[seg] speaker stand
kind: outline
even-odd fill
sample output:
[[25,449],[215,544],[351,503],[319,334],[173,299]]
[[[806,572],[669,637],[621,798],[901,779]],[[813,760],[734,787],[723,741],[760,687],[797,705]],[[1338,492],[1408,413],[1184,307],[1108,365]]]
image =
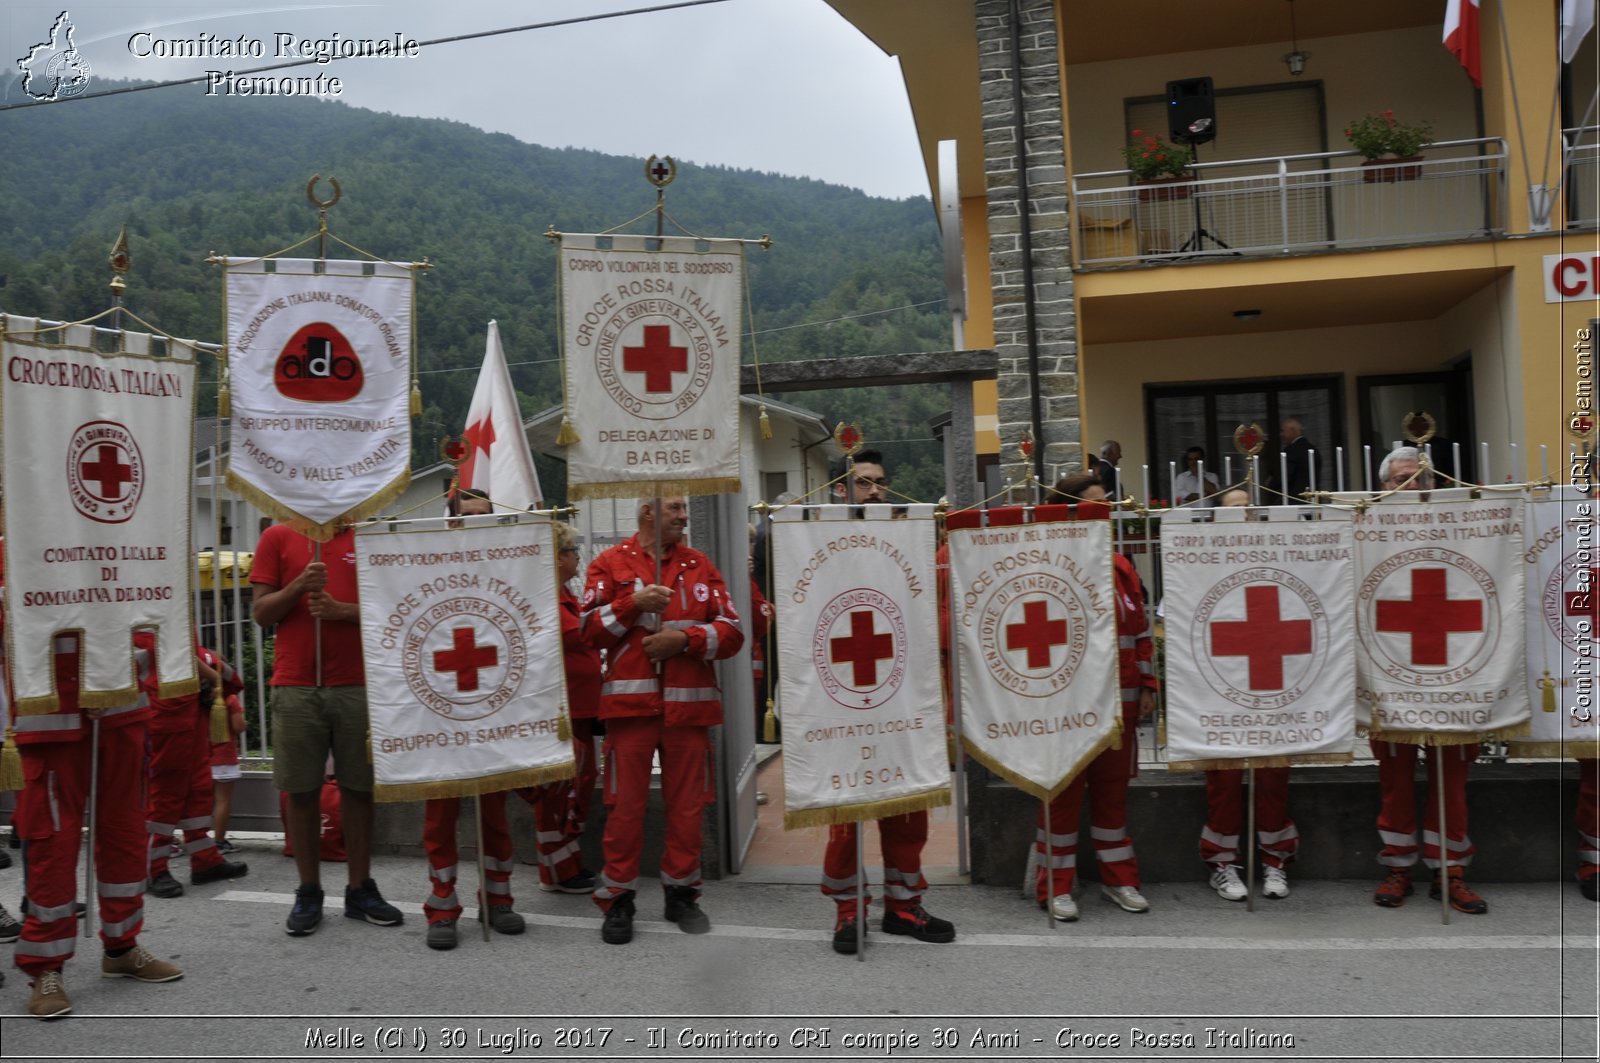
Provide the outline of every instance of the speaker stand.
[[[1192,191],[1191,198],[1194,220],[1194,229],[1177,251],[1180,256],[1196,257],[1221,254],[1236,256],[1242,256],[1241,252],[1232,249],[1230,245],[1205,228],[1202,221],[1200,203],[1200,190],[1197,185]],[[1185,138],[1185,142],[1191,151],[1194,163],[1198,163],[1198,144],[1191,138]],[[1208,250],[1206,246],[1208,241],[1216,247],[1216,251]]]

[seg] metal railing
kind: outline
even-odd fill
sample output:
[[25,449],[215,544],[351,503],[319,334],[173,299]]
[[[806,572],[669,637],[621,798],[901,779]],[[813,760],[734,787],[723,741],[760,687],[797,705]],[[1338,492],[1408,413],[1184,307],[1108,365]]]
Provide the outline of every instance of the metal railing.
[[1564,187],[1568,200],[1568,226],[1589,228],[1600,226],[1600,125],[1563,130],[1563,143],[1566,161],[1564,177]]
[[1430,143],[1424,157],[1410,163],[1367,164],[1355,150],[1204,163],[1193,166],[1196,180],[1136,185],[1127,169],[1073,175],[1076,264],[1091,268],[1246,256],[1251,257],[1492,238],[1505,232],[1507,148],[1499,137]]

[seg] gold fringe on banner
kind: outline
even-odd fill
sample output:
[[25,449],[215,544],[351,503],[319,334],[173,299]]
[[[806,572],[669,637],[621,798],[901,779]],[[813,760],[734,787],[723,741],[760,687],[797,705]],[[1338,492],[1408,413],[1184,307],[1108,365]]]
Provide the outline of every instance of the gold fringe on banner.
[[1585,759],[1600,759],[1600,740],[1554,741],[1539,741],[1535,742],[1518,740],[1513,742],[1509,755],[1517,757],[1539,757]]
[[354,508],[325,524],[319,524],[285,506],[264,491],[240,477],[229,467],[225,480],[226,486],[268,516],[288,524],[296,531],[317,542],[328,542],[347,525],[357,523],[379,514],[384,507],[404,493],[409,484],[409,469],[402,469],[395,479]]
[[389,803],[439,798],[468,797],[526,787],[542,785],[575,777],[575,762],[570,759],[559,764],[542,767],[530,767],[479,778],[398,784],[377,784],[373,792],[375,801]]
[[197,676],[191,679],[175,681],[171,683],[159,683],[157,687],[157,698],[166,699],[176,698],[198,693],[201,685],[200,678]]
[[225,700],[218,698],[212,704],[209,716],[209,738],[212,745],[228,741],[231,735],[228,710]]
[[646,480],[578,484],[568,484],[568,498],[575,501],[614,498],[623,499],[634,499],[646,497],[693,496],[734,493],[742,489],[738,477],[710,477],[699,479]]
[[566,447],[578,443],[581,439],[570,419],[564,412],[555,441],[556,445]]
[[969,736],[963,735],[962,742],[969,755],[993,773],[1005,779],[1020,790],[1042,801],[1051,801],[1061,794],[1094,759],[1107,749],[1120,748],[1122,725],[1119,711],[1114,729],[1101,738],[1095,745],[1085,752],[1063,777],[1052,786],[1046,787],[1023,776],[1001,763],[979,748]]
[[5,745],[0,750],[0,792],[22,791],[25,785],[25,778],[19,751],[15,743],[14,732],[8,727],[6,731]]
[[952,803],[951,790],[947,785],[937,790],[874,802],[787,811],[784,816],[784,827],[786,831],[816,826],[827,826],[886,818],[929,809],[948,806]]
[[1468,733],[1447,733],[1423,731],[1372,731],[1369,727],[1367,735],[1372,741],[1427,746],[1451,746],[1472,745],[1488,741],[1510,741],[1531,733],[1531,723],[1525,722],[1496,730]]
[[1169,771],[1191,771],[1242,770],[1252,768],[1273,768],[1312,765],[1325,765],[1348,764],[1354,759],[1351,753],[1325,753],[1243,758],[1239,759],[1216,758],[1182,761],[1169,761],[1167,767]]

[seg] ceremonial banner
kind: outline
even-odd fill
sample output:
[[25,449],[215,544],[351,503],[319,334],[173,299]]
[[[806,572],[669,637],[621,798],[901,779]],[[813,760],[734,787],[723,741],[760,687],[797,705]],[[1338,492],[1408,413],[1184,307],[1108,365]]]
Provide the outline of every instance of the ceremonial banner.
[[1528,694],[1532,709],[1529,735],[1515,741],[1514,755],[1589,758],[1600,757],[1600,706],[1596,705],[1597,628],[1600,624],[1600,557],[1597,547],[1597,501],[1574,486],[1557,486],[1551,491],[1535,492],[1525,507],[1526,581],[1530,603],[1526,611],[1528,680]]
[[312,538],[326,541],[342,523],[373,515],[407,487],[411,454],[409,403],[413,357],[411,268],[403,264],[368,261],[227,258],[226,263],[226,309],[231,416],[227,484],[267,513],[292,522]]
[[522,419],[501,344],[497,322],[489,323],[485,357],[467,415],[464,439],[469,453],[457,472],[461,488],[477,489],[487,494],[498,509],[525,510],[537,505],[542,498],[538,478],[523,428]]
[[[1341,763],[1350,761],[1355,731],[1354,542],[1349,514],[1322,508],[1317,521],[1300,521],[1301,507],[1266,507],[1260,511],[1228,507],[1209,510],[1215,521],[1189,520],[1208,511],[1169,512],[1161,527],[1166,680],[1166,732],[1169,771],[1288,766],[1297,763]],[[1266,512],[1268,521],[1246,520],[1250,512]]]
[[518,514],[415,521],[359,527],[355,544],[377,800],[392,801],[473,795],[548,782],[573,775],[552,529],[545,515]]
[[194,656],[189,518],[193,456],[194,348],[189,342],[125,331],[113,334],[121,353],[99,353],[90,325],[42,327],[36,319],[7,316],[3,323],[3,415],[0,449],[5,475],[5,596],[7,653],[19,715],[47,713],[60,708],[54,684],[53,640],[56,633],[79,633],[82,707],[126,705],[140,697],[131,635],[135,628],[155,628],[161,697],[174,697],[198,691]]
[[1047,801],[1055,796],[1099,753],[1119,741],[1121,730],[1118,641],[1110,522],[1105,519],[1069,521],[1066,505],[1034,508],[1031,523],[1022,524],[1023,509],[990,509],[987,527],[959,526],[977,512],[950,515],[951,608],[955,629],[964,745],[976,759],[1026,792]]
[[850,519],[848,506],[813,507],[814,520],[801,519],[806,507],[790,506],[774,512],[772,529],[786,799],[784,829],[874,819],[949,804],[950,780],[939,669],[932,506],[912,505],[906,519],[892,519],[890,505],[868,505],[863,519]]
[[740,359],[743,297],[742,246],[738,241],[668,237],[563,235],[560,254],[566,406],[561,442],[566,444],[569,495],[574,499],[723,493],[740,490]]
[[1524,500],[1520,494],[1494,491],[1475,501],[1469,489],[1434,490],[1427,502],[1421,493],[1409,491],[1386,497],[1353,516],[1356,544],[1357,721],[1374,739],[1428,745],[1473,744],[1485,739],[1506,739],[1526,734],[1529,718],[1525,665],[1523,528]]

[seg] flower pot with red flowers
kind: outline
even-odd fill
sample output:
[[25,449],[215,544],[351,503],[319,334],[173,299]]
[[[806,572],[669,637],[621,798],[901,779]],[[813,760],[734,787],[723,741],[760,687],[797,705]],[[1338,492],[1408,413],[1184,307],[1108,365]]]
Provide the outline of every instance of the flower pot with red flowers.
[[1433,141],[1433,132],[1430,123],[1409,124],[1397,120],[1391,110],[1370,113],[1346,127],[1345,135],[1355,149],[1363,155],[1363,180],[1368,183],[1389,183],[1419,179],[1422,173],[1420,149]]
[[1142,130],[1134,129],[1123,149],[1123,154],[1135,184],[1140,185],[1139,198],[1143,202],[1187,199],[1192,189],[1192,177],[1187,170],[1194,157],[1190,148],[1173,146]]

